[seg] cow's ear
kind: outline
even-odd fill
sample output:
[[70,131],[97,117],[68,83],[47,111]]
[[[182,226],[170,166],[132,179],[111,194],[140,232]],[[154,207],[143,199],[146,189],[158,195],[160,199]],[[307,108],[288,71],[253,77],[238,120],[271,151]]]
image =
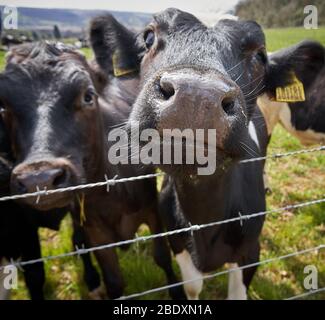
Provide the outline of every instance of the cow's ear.
[[89,68],[90,66],[93,82],[95,87],[98,94],[102,94],[105,89],[109,83],[109,77],[103,69],[99,66],[97,62],[93,60],[89,64]]
[[97,17],[92,20],[90,26],[90,39],[91,45],[95,54],[96,61],[105,73],[119,77],[136,74],[138,73],[140,62],[140,50],[137,45],[136,34],[132,32],[119,23],[112,15],[108,14],[106,15]]
[[302,84],[305,90],[312,84],[314,80],[325,65],[325,55],[323,46],[320,43],[312,41],[304,41],[296,45],[276,52],[269,56],[269,64],[266,79],[266,89],[270,96],[275,97],[277,88],[284,88],[293,84],[298,79]]
[[25,60],[31,53],[37,45],[37,43],[28,43],[20,45],[19,45],[12,48],[7,53],[5,57],[6,59],[6,64],[19,64]]

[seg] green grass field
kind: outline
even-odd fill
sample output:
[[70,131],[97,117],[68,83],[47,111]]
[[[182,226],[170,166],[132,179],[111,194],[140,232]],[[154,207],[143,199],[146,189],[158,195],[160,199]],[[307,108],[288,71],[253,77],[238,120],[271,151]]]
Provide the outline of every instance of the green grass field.
[[[319,152],[311,154],[269,161],[266,167],[273,193],[267,198],[268,208],[276,208],[295,203],[324,197],[325,165],[324,153]],[[303,209],[285,212],[284,214],[275,214],[267,217],[261,240],[262,247],[261,260],[316,246],[325,243],[325,204],[311,206]],[[305,266],[312,264],[318,268],[318,287],[325,287],[325,249],[324,252],[307,254],[274,263],[267,264],[259,268],[249,292],[250,299],[283,299],[304,292],[303,281],[305,275],[303,271]],[[127,284],[126,294],[138,292],[164,285],[165,281],[163,274],[153,262],[151,256],[151,243],[142,243],[132,246],[128,252],[119,252],[121,264]],[[79,258],[67,258],[46,263],[47,282],[46,287],[46,298],[51,299],[87,299],[87,293],[82,280],[82,273],[81,262]],[[272,51],[296,43],[304,38],[320,40],[325,46],[325,28],[309,31],[301,29],[266,30],[268,50]],[[71,237],[71,219],[66,218],[59,233],[46,230],[41,231],[43,256],[54,255],[72,250]],[[299,142],[278,126],[273,136],[269,150],[269,154],[294,150],[302,148]],[[205,299],[225,299],[227,294],[227,279],[225,275],[215,279],[206,281],[201,297]],[[13,293],[13,299],[27,299],[28,297],[23,281],[19,281],[19,289]],[[162,292],[144,297],[144,299],[163,299],[168,298],[167,292]],[[310,296],[309,299],[325,299],[325,293]],[[140,234],[147,232],[145,227],[141,229]],[[89,49],[86,53],[88,57],[91,55]],[[1,52],[1,62],[3,57]]]

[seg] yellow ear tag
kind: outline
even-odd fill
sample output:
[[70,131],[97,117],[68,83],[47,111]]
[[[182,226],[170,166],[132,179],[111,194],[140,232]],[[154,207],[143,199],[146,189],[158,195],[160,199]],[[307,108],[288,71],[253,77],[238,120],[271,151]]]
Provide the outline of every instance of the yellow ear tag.
[[112,57],[112,61],[114,74],[115,77],[119,77],[132,73],[136,71],[136,69],[125,69],[119,68],[119,60],[118,53],[119,52],[115,51]]
[[292,84],[289,85],[283,88],[281,87],[276,88],[276,101],[279,102],[301,102],[306,100],[305,97],[305,92],[303,83],[297,78],[295,74],[294,73],[292,80]]
[[81,196],[77,195],[80,209],[80,224],[82,227],[85,221],[86,221],[85,206],[84,207],[85,199],[85,194],[84,196],[83,192]]

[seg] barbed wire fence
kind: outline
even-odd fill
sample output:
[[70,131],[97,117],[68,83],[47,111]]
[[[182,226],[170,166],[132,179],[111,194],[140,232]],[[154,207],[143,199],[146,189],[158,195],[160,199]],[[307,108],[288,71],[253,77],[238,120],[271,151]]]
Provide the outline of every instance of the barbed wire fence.
[[[161,237],[166,237],[183,233],[194,232],[207,228],[239,221],[241,225],[248,220],[263,216],[275,214],[318,204],[325,203],[325,194],[322,198],[300,203],[288,205],[283,207],[260,212],[243,215],[239,213],[239,217],[197,225],[190,225],[187,227],[173,230],[161,233],[138,237],[131,239],[88,248],[77,248],[73,251],[56,255],[43,257],[38,259],[16,262],[11,261],[9,264],[0,266],[0,271],[10,266],[14,266],[23,270],[24,266],[68,257],[77,256],[101,250],[115,248],[120,246],[149,241]],[[23,194],[0,197],[0,202],[18,200],[29,198],[36,198],[36,203],[39,203],[41,197],[64,192],[73,192],[102,187],[106,187],[108,192],[112,187],[119,183],[133,182],[145,179],[151,179],[166,175],[160,172],[156,173],[125,178],[119,178],[116,176],[112,179],[108,179],[105,175],[105,181],[74,186],[50,190],[40,190],[38,187],[35,192]],[[151,289],[119,298],[121,300],[138,298],[147,295],[190,283],[215,278],[236,271],[258,266],[293,257],[314,252],[318,252],[325,249],[325,244],[321,244],[315,247],[289,253],[285,255],[264,260],[254,263],[222,271],[197,278]],[[315,148],[305,149],[284,153],[279,153],[267,156],[245,159],[239,162],[242,164],[271,159],[277,159],[322,151],[325,151],[325,146],[320,146]],[[305,298],[305,297],[325,291],[325,287],[319,289],[313,290],[291,297],[285,300],[292,300]]]

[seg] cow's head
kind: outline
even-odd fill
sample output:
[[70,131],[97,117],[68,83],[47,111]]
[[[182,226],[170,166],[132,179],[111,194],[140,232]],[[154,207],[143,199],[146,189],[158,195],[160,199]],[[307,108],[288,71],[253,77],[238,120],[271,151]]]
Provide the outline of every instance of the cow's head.
[[9,190],[10,181],[10,177],[12,165],[12,161],[10,149],[10,144],[8,135],[1,115],[4,111],[0,106],[0,195],[5,195]]
[[[264,35],[259,25],[254,22],[227,20],[222,20],[212,28],[207,27],[191,14],[175,9],[168,9],[154,16],[153,20],[136,39],[110,16],[100,18],[102,39],[101,44],[103,56],[105,51],[115,52],[119,63],[127,69],[138,70],[141,83],[138,97],[130,118],[130,123],[139,122],[140,130],[152,128],[162,133],[164,129],[214,129],[216,134],[217,159],[221,165],[229,158],[237,158],[245,154],[245,145],[248,135],[248,123],[254,110],[257,96],[264,88],[268,65]],[[107,62],[112,57],[106,55]],[[122,37],[125,41],[118,41]]]
[[[317,42],[306,40],[294,45],[280,50],[269,55],[269,74],[267,84],[266,93],[258,99],[258,104],[264,115],[270,136],[276,124],[280,121],[290,131],[292,131],[291,112],[288,104],[290,104],[295,112],[300,113],[305,120],[305,129],[309,129],[311,118],[320,113],[324,106],[324,96],[322,88],[325,75],[325,52],[323,46]],[[275,88],[282,88],[291,84],[293,75],[303,84],[306,101],[289,102],[283,101],[276,101],[276,95]],[[298,138],[305,142],[303,135],[299,135]],[[307,142],[318,143],[315,135],[315,139]]]
[[[91,69],[82,55],[66,46],[43,43],[19,46],[9,53],[6,69],[0,76],[0,96],[1,106],[4,110],[3,118],[10,132],[12,140],[12,146],[17,164],[12,173],[11,186],[13,194],[34,192],[39,188],[48,190],[65,187],[85,182],[87,178],[88,168],[98,169],[97,158],[100,153],[102,141],[98,138],[101,125],[97,110],[98,106],[97,92],[98,86],[97,76]],[[72,199],[72,193],[60,193],[43,198],[36,204],[34,198],[27,198],[24,202],[45,211],[55,207],[65,207]]]

